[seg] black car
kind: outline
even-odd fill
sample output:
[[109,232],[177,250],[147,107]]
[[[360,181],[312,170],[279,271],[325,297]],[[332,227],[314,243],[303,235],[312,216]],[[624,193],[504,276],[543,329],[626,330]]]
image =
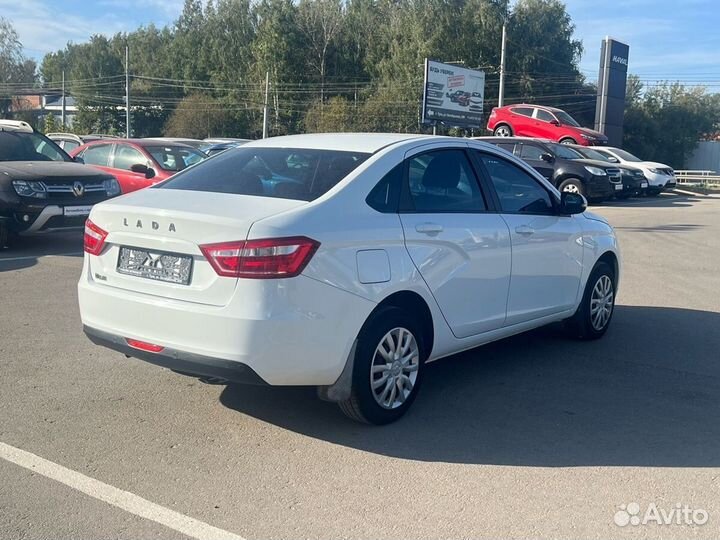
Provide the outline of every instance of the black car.
[[588,159],[570,146],[543,139],[516,137],[480,137],[480,139],[500,147],[518,156],[539,172],[561,191],[581,193],[590,201],[596,202],[610,198],[623,190],[621,172],[618,166],[602,161]]
[[589,147],[577,145],[569,145],[574,149],[587,158],[598,161],[604,161],[612,164],[621,170],[623,189],[614,195],[618,198],[627,198],[633,196],[643,195],[647,192],[648,184],[643,171],[641,169],[622,164],[619,164],[606,154]]
[[92,205],[119,194],[120,186],[114,177],[97,169],[75,162],[51,140],[34,130],[26,122],[0,120],[0,247],[6,245],[10,235],[28,235],[83,227]]

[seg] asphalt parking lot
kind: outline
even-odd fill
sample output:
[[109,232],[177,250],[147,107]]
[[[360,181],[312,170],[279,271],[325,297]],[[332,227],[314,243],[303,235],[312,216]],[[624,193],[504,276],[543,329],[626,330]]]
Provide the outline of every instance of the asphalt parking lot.
[[[81,332],[75,288],[82,261],[79,234],[26,239],[22,248],[0,251],[0,538],[409,538],[494,538],[517,537],[594,538],[720,538],[720,200],[667,194],[653,199],[634,200],[593,208],[616,225],[625,261],[614,322],[604,339],[589,344],[568,340],[555,325],[430,364],[422,392],[408,415],[398,423],[380,428],[351,423],[331,404],[316,400],[314,390],[208,385],[91,345]],[[707,512],[705,525],[667,524],[615,525],[614,515],[633,501],[644,511],[651,503],[666,511],[680,504]]]

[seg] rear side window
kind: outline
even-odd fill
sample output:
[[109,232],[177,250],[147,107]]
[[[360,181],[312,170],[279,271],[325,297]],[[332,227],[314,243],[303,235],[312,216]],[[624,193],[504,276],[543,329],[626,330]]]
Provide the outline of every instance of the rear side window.
[[82,155],[82,159],[86,164],[102,166],[108,166],[111,147],[112,149],[112,144],[101,144],[87,147]]
[[515,107],[511,109],[512,113],[524,116],[531,117],[533,113],[533,108],[529,107]]
[[310,201],[323,195],[367,159],[372,154],[314,149],[268,148],[244,147],[224,152],[194,167],[175,175],[168,181],[158,185],[157,189],[177,189],[282,198]]
[[383,177],[373,189],[366,199],[367,204],[374,209],[383,213],[394,213],[398,211],[398,207],[403,173],[403,165],[399,164]]

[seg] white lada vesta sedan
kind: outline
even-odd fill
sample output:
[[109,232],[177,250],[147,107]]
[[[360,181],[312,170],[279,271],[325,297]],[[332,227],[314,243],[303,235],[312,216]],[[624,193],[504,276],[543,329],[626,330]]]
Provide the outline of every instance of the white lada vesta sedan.
[[393,134],[323,134],[271,138],[232,149],[175,175],[162,183],[94,206],[86,225],[84,267],[79,284],[79,302],[84,330],[93,342],[180,373],[218,380],[260,384],[317,386],[321,398],[339,403],[344,413],[357,420],[377,424],[392,422],[406,412],[418,394],[426,362],[556,321],[566,321],[575,336],[592,339],[604,335],[611,320],[619,280],[620,258],[615,233],[605,220],[585,211],[585,201],[579,194],[560,193],[529,166],[495,146],[467,139]]

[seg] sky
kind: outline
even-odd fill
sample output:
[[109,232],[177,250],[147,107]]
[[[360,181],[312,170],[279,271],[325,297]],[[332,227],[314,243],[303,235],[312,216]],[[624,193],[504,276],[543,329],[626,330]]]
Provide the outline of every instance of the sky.
[[[597,80],[601,39],[608,35],[630,45],[629,71],[649,80],[681,80],[685,82],[709,83],[720,90],[720,0],[564,0],[576,27],[575,36],[583,41],[585,52],[579,67],[589,80]],[[160,26],[174,22],[182,8],[183,0],[0,0],[0,14],[12,22],[19,34],[27,56],[40,60],[47,53],[63,47],[67,41],[83,42],[93,33],[113,34],[153,23]]]

